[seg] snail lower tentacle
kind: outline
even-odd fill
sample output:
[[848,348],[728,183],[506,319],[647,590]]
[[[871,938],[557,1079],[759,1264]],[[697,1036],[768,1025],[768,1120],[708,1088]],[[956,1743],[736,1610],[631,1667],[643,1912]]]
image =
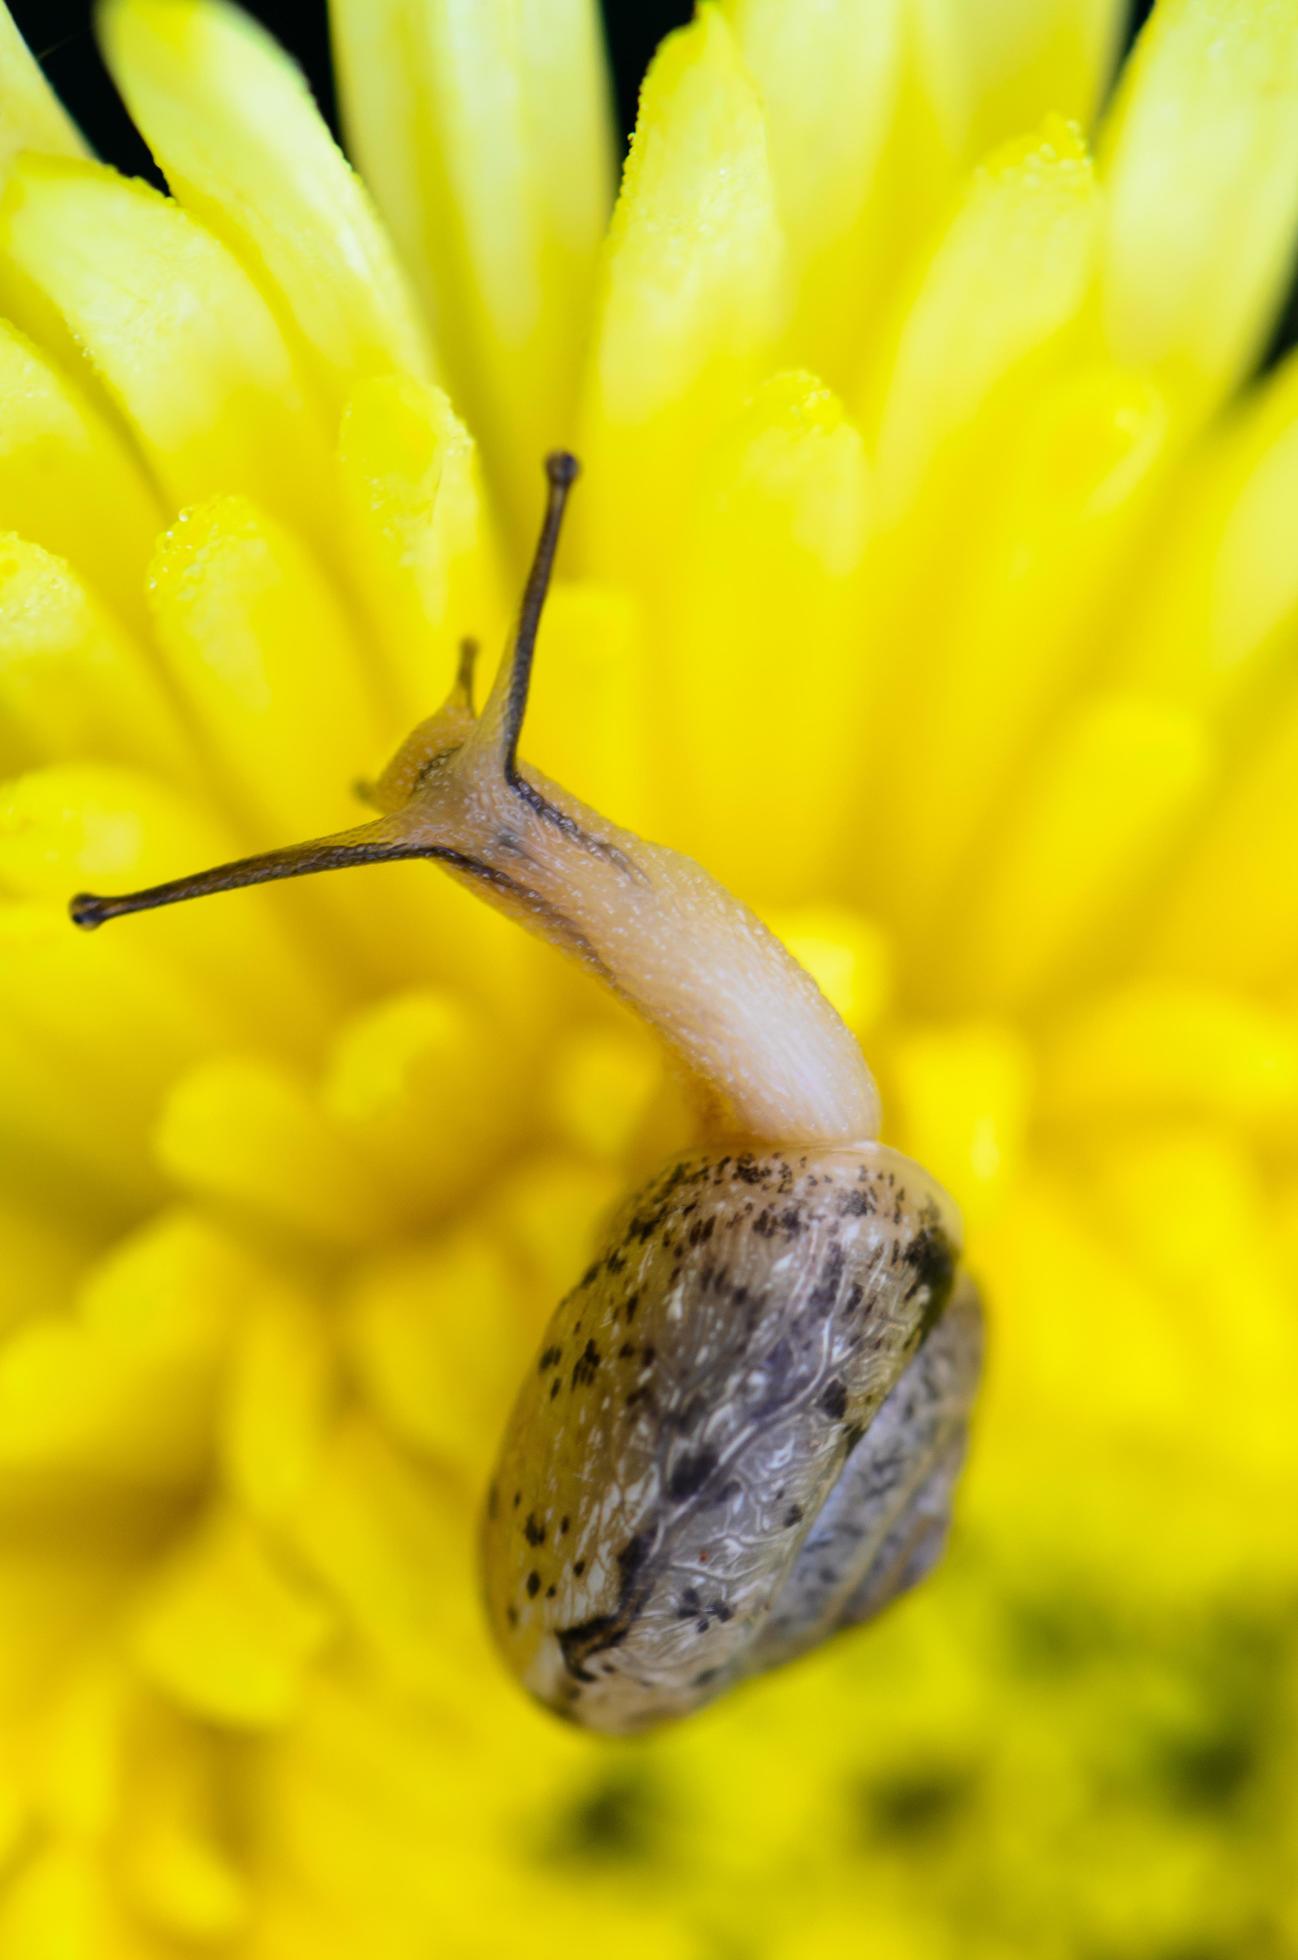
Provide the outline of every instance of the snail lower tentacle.
[[690,1712],[740,1677],[775,1665],[872,1612],[920,1576],[939,1548],[979,1363],[979,1313],[972,1287],[956,1280],[960,1233],[947,1199],[918,1167],[881,1144],[845,1148],[684,1156],[624,1206],[600,1255],[553,1315],[509,1423],[484,1521],[484,1567],[493,1629],[513,1668],[543,1702],[589,1726],[621,1734]]

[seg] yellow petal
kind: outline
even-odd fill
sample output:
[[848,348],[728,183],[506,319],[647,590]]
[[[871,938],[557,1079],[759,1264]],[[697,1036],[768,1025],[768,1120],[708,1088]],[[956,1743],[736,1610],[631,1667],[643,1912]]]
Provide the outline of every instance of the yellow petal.
[[1085,125],[1091,120],[1110,75],[1128,12],[1122,0],[992,0],[992,4],[969,6],[958,0],[925,0],[936,29],[951,41],[948,61],[958,77],[962,146],[967,156],[977,157],[992,145],[1032,127],[1051,112]]
[[[140,950],[123,942],[90,947],[65,917],[35,905],[0,905],[0,1013],[34,1053],[75,1085],[82,1133],[98,1133],[98,1150],[120,1153],[122,1174],[128,1178],[140,1176],[140,1148],[158,1098],[177,1067],[191,1063],[232,1030],[222,1002],[212,993],[203,994],[174,969],[137,956]],[[15,805],[0,803],[0,831]],[[21,1122],[26,1112],[20,1104],[11,1114]]]
[[[868,392],[882,404],[878,437],[879,494],[886,517],[899,515],[922,489],[930,499],[935,465],[946,476],[957,461],[965,462],[973,436],[988,437],[976,418],[1030,362],[1041,363],[1070,327],[1077,328],[1089,289],[1098,235],[1099,202],[1092,168],[1081,139],[1067,124],[1051,119],[1039,132],[1008,144],[978,169],[919,276],[894,342]],[[997,437],[979,455],[986,461]]]
[[1289,548],[1298,486],[1298,360],[1291,358],[1272,373],[1191,461],[1179,497],[1152,559],[1148,592],[1138,601],[1119,653],[1125,669],[1135,680],[1210,710],[1233,728],[1248,722],[1259,707],[1265,712],[1270,684],[1288,659],[1298,616],[1298,567]]
[[9,1188],[0,1202],[0,1268],[7,1276],[0,1297],[0,1334],[22,1319],[55,1310],[66,1303],[79,1268],[86,1255],[90,1224],[87,1219],[54,1218],[43,1214],[15,1188]]
[[530,1339],[519,1320],[516,1279],[500,1251],[481,1229],[440,1240],[427,1250],[376,1264],[350,1289],[343,1347],[374,1411],[399,1439],[437,1456],[460,1472],[475,1493],[488,1473],[520,1374],[532,1357]]
[[510,1136],[516,1139],[528,1115],[518,1102],[521,1057],[497,1022],[457,992],[424,991],[385,998],[345,1024],[335,1043],[322,1087],[323,1105],[340,1128],[372,1162],[389,1191],[398,1192],[415,1217],[453,1213],[488,1175]]
[[152,1226],[122,1244],[87,1277],[77,1317],[32,1323],[12,1337],[0,1359],[0,1482],[10,1503],[74,1504],[100,1511],[131,1493],[183,1489],[203,1466],[209,1449],[219,1369],[245,1279],[246,1264],[224,1240],[182,1218]]
[[92,1652],[80,1665],[71,1667],[45,1723],[39,1779],[39,1802],[42,1815],[62,1831],[81,1837],[97,1835],[110,1829],[120,1803],[124,1778],[129,1772],[129,1728],[139,1694],[120,1655]]
[[571,442],[577,371],[593,281],[596,250],[608,211],[611,157],[598,14],[591,0],[539,0],[520,8],[502,0],[345,0],[331,9],[348,125],[360,163],[422,288],[453,395],[481,436],[513,516],[529,531],[537,499],[532,471],[544,449]]
[[359,653],[335,599],[299,543],[243,497],[223,497],[186,512],[162,542],[151,570],[150,599],[158,641],[173,678],[226,770],[232,787],[259,825],[284,838],[339,826],[346,816],[346,791],[359,762],[380,753],[379,710]]
[[990,1023],[918,1030],[897,1036],[890,1052],[887,1076],[890,1114],[900,1146],[950,1189],[959,1193],[968,1228],[976,1228],[1004,1202],[1020,1176],[1036,1077],[1026,1045],[1007,1028]]
[[904,17],[901,0],[822,0],[790,9],[782,0],[725,0],[738,51],[762,94],[778,206],[797,280],[797,302],[790,340],[798,358],[837,377],[856,373],[862,345],[896,255],[885,248],[887,204],[899,204],[904,178],[889,176],[883,197],[883,161],[897,111],[904,47]]
[[431,1692],[450,1689],[465,1652],[473,1650],[469,1630],[475,1612],[471,1526],[462,1496],[452,1498],[444,1483],[416,1474],[368,1420],[355,1418],[340,1425],[320,1473],[303,1502],[294,1528],[294,1544],[309,1568],[328,1585],[348,1620],[390,1678],[405,1689]]
[[321,1603],[290,1578],[249,1523],[233,1513],[216,1510],[151,1577],[132,1614],[128,1637],[133,1657],[149,1679],[202,1719],[255,1731],[284,1724],[293,1714],[306,1665],[319,1653],[329,1632],[329,1615]]
[[0,211],[0,241],[8,265],[0,273],[0,294],[40,339],[52,320],[81,349],[139,445],[172,508],[220,491],[243,490],[290,520],[322,530],[322,494],[328,479],[328,451],[281,332],[269,308],[231,252],[172,203],[144,185],[95,166],[27,157],[14,166]]
[[590,1026],[577,1028],[563,1038],[555,1051],[545,1110],[560,1141],[577,1152],[618,1165],[625,1161],[661,1087],[662,1061],[647,1038],[634,1028]]
[[[783,374],[760,386],[703,463],[698,501],[678,565],[673,594],[677,620],[672,663],[660,680],[663,749],[696,792],[688,824],[689,846],[722,880],[786,903],[805,893],[809,865],[819,864],[839,841],[842,803],[859,764],[862,697],[858,615],[870,504],[862,440],[837,399],[810,375]],[[734,648],[742,648],[742,674],[737,683]]]
[[1211,1433],[1203,1436],[1200,1447],[1258,1462],[1272,1478],[1283,1473],[1290,1489],[1298,1477],[1298,1447],[1287,1399],[1273,1394],[1274,1384],[1293,1380],[1298,1361],[1292,1277],[1269,1221],[1265,1190],[1244,1149],[1217,1130],[1181,1128],[1151,1134],[1110,1136],[1096,1158],[1095,1189],[1131,1259],[1177,1302],[1186,1321],[1185,1347],[1198,1363],[1201,1401],[1211,1412]]
[[[154,562],[150,596],[158,644],[178,689],[198,721],[234,799],[247,815],[247,837],[264,848],[347,827],[361,816],[350,787],[383,756],[385,716],[377,688],[341,606],[315,564],[290,533],[241,497],[223,497],[185,513],[163,541]],[[446,883],[427,866],[375,866],[362,876],[326,877],[274,894],[277,913],[315,935],[321,956],[345,986],[358,969],[388,977],[434,966],[445,937]],[[172,858],[171,875],[197,867]]]
[[316,1304],[282,1282],[260,1291],[231,1357],[219,1419],[218,1442],[224,1473],[233,1494],[259,1521],[280,1522],[300,1498],[317,1465],[339,1389],[328,1325]]
[[160,1165],[184,1188],[220,1202],[240,1217],[257,1219],[282,1231],[345,1246],[364,1242],[392,1226],[395,1208],[369,1164],[287,1069],[252,1058],[226,1057],[206,1064],[180,1079],[167,1098],[159,1120],[155,1145]]
[[[196,906],[133,919],[125,930],[90,936],[72,933],[67,916],[67,899],[83,889],[113,892],[147,886],[175,873],[236,855],[239,844],[176,791],[130,771],[81,764],[49,767],[7,786],[0,800],[0,887],[31,901],[28,920],[14,920],[45,958],[56,957],[51,948],[78,947],[82,993],[89,993],[91,973],[140,973],[146,987],[168,972],[182,976],[181,1001],[197,986],[211,1015],[231,1026],[253,1029],[295,1051],[317,1039],[331,992],[328,974],[308,965],[288,942],[273,891],[241,894],[241,934],[234,939],[219,907]],[[70,1033],[82,1016],[72,1016]]]
[[78,1848],[50,1843],[19,1871],[17,1881],[5,1889],[0,1906],[0,1942],[8,1951],[23,1955],[25,1960],[101,1960],[112,1919],[104,1886],[96,1882],[90,1861]]
[[1080,1119],[1125,1120],[1133,1116],[1202,1116],[1242,1125],[1282,1138],[1298,1113],[1298,1029],[1289,1018],[1223,990],[1146,979],[1102,997],[1080,1011],[1056,1036],[1046,1068],[1043,1095],[1064,1124]]
[[[131,1131],[110,1118],[87,1120],[86,1098],[65,1058],[21,1021],[11,1002],[0,1020],[0,1160],[6,1193],[17,1207],[40,1203],[56,1211],[75,1207],[85,1229],[94,1235],[117,1226],[159,1195],[159,1181],[132,1145]],[[13,965],[13,906],[0,907],[0,935],[6,943],[3,956]],[[21,930],[24,935],[38,929],[24,910]]]
[[[604,254],[584,413],[583,455],[589,459],[590,485],[580,512],[581,534],[600,566],[631,572],[650,585],[666,581],[674,563],[671,542],[700,448],[738,402],[776,341],[787,302],[787,272],[759,102],[722,17],[710,6],[661,45],[643,85],[638,123]],[[638,513],[634,527],[623,520],[630,508]]]
[[253,269],[261,287],[295,331],[307,364],[325,398],[335,407],[356,379],[392,369],[426,373],[429,356],[402,275],[363,188],[332,141],[300,73],[256,23],[232,7],[190,0],[114,0],[99,17],[108,62],[134,118],[164,170],[174,196]]
[[915,930],[928,929],[925,957],[940,964],[950,910],[958,904],[971,861],[1000,847],[1005,803],[1051,720],[1091,670],[1125,609],[1121,582],[1169,463],[1169,414],[1161,393],[1145,378],[1127,371],[1088,364],[1038,394],[1021,428],[1007,433],[993,478],[978,492],[980,511],[969,516],[970,544],[944,579],[921,650],[897,664],[912,676],[891,697],[923,733],[915,742],[893,743],[894,760],[882,781],[868,776],[861,786],[861,821],[876,839],[871,888],[885,896],[889,913]]
[[14,24],[7,5],[0,5],[0,172],[15,154],[24,150],[76,156],[82,153],[83,143]]
[[663,795],[651,730],[663,731],[669,704],[661,665],[651,658],[642,613],[625,588],[583,581],[558,581],[548,598],[544,631],[523,740],[526,760],[596,808],[636,831],[658,834],[675,797]]
[[1205,411],[1242,376],[1259,352],[1288,276],[1298,212],[1298,14],[1269,0],[1160,0],[1128,64],[1101,146],[1106,197],[1103,309],[1108,341],[1120,361],[1153,364],[1192,414]]
[[1135,1270],[1083,1191],[1029,1170],[996,1221],[984,1253],[991,1274],[1001,1335],[993,1387],[1000,1405],[1050,1434],[1054,1456],[1075,1432],[1090,1438],[1090,1448],[1114,1448],[1120,1439],[1137,1438],[1146,1451],[1154,1440],[1183,1436],[1202,1408],[1197,1364],[1176,1307]]
[[1223,787],[1221,797],[1163,898],[1151,938],[1150,960],[1159,970],[1236,984],[1274,983],[1291,976],[1298,958],[1298,881],[1293,878],[1298,849],[1298,690],[1291,683],[1284,698],[1268,703],[1268,716]]
[[449,692],[461,639],[471,637],[492,650],[504,633],[509,610],[500,588],[494,533],[484,497],[476,446],[443,392],[411,377],[384,376],[361,384],[350,397],[342,419],[338,457],[340,484],[353,560],[391,672],[396,701],[408,722],[421,718]]
[[71,562],[130,625],[143,623],[145,573],[153,541],[161,525],[161,508],[137,463],[110,423],[76,390],[68,376],[5,322],[0,321],[0,524]]
[[8,719],[10,739],[21,737],[28,761],[62,761],[81,757],[132,764],[177,778],[194,775],[197,769],[192,744],[139,648],[114,621],[67,564],[36,545],[9,534],[0,534],[0,714]]
[[966,896],[964,917],[953,916],[950,973],[959,975],[962,991],[978,999],[1020,999],[1050,983],[1075,988],[1111,955],[1107,935],[1129,931],[1149,888],[1211,780],[1212,751],[1196,718],[1135,697],[1100,697],[1074,718],[1041,757],[997,850],[979,870],[979,885]]
[[928,252],[909,279],[892,325],[863,381],[861,419],[875,451],[872,535],[866,568],[868,612],[859,629],[870,699],[855,719],[861,745],[854,776],[860,797],[845,835],[847,850],[858,831],[878,840],[870,851],[851,850],[849,874],[869,904],[907,913],[919,909],[920,892],[910,895],[908,831],[912,742],[899,732],[921,728],[942,688],[942,656],[965,585],[982,561],[985,531],[1006,466],[1039,412],[1043,390],[1056,388],[1089,344],[1088,313],[1098,233],[1099,203],[1092,166],[1076,129],[1051,119],[1041,130],[1004,146],[972,174]]
[[228,1940],[244,1931],[252,1910],[248,1883],[232,1856],[209,1837],[200,1836],[168,1819],[133,1833],[124,1858],[124,1885],[133,1907],[165,1935],[202,1944]]

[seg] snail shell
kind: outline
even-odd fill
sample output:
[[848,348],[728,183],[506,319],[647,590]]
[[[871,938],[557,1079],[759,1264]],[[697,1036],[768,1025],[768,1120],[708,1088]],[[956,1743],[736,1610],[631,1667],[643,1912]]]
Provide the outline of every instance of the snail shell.
[[483,1564],[491,1625],[511,1667],[542,1702],[594,1729],[625,1734],[692,1711],[741,1677],[776,1665],[876,1611],[923,1575],[941,1548],[979,1366],[982,1323],[974,1288],[956,1275],[960,1233],[948,1200],[922,1169],[874,1142],[849,1148],[686,1155],[661,1172],[619,1212],[605,1249],[553,1315],[511,1416],[485,1510]]

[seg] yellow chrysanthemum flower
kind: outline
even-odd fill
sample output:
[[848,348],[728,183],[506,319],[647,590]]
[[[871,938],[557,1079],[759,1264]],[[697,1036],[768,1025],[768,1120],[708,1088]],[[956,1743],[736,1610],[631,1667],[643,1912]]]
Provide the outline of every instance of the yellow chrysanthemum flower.
[[[642,1954],[663,1960],[1078,1956],[1273,1960],[1295,1953],[1298,1258],[1298,368],[1287,362],[1232,405],[1267,336],[1298,232],[1298,10],[1286,0],[1160,0],[1093,135],[1124,11],[1116,0],[723,0],[665,43],[650,72],[618,201],[591,0],[333,0],[337,59],[361,188],[277,48],[217,0],[113,0],[102,17],[107,58],[175,201],[92,162],[0,12],[0,933],[0,1954],[11,1960]],[[70,892],[135,885],[348,821],[347,791],[443,693],[461,633],[502,634],[531,527],[544,448],[577,447],[587,474],[539,668],[528,758],[625,823],[692,852],[766,914],[820,979],[881,1068],[890,1136],[956,1192],[992,1312],[992,1366],[953,1552],[938,1576],[879,1625],[645,1743],[621,1747],[566,1731],[527,1705],[488,1650],[472,1568],[473,1517],[515,1377],[609,1200],[673,1140],[650,1045],[589,984],[424,866],[394,866],[157,915],[87,940],[66,923]]]

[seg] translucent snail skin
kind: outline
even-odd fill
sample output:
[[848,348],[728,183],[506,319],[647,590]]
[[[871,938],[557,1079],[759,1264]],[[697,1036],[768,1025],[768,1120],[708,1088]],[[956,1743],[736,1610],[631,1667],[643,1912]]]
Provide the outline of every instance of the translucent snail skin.
[[481,714],[474,713],[470,645],[448,702],[409,736],[369,794],[380,815],[357,828],[119,897],[76,896],[70,914],[85,929],[130,912],[266,881],[389,859],[430,858],[535,933],[572,953],[652,1025],[701,1093],[700,1142],[627,1200],[583,1276],[554,1312],[515,1401],[486,1501],[482,1530],[483,1579],[491,1625],[509,1668],[548,1707],[595,1730],[626,1734],[692,1711],[741,1678],[769,1668],[870,1617],[925,1574],[943,1546],[980,1366],[981,1316],[975,1288],[958,1269],[960,1229],[952,1204],[920,1167],[878,1142],[878,1092],[855,1039],[806,973],[749,910],[689,858],[623,831],[518,761],[536,634],[577,462],[562,452],[547,459],[548,503],[514,638]]

